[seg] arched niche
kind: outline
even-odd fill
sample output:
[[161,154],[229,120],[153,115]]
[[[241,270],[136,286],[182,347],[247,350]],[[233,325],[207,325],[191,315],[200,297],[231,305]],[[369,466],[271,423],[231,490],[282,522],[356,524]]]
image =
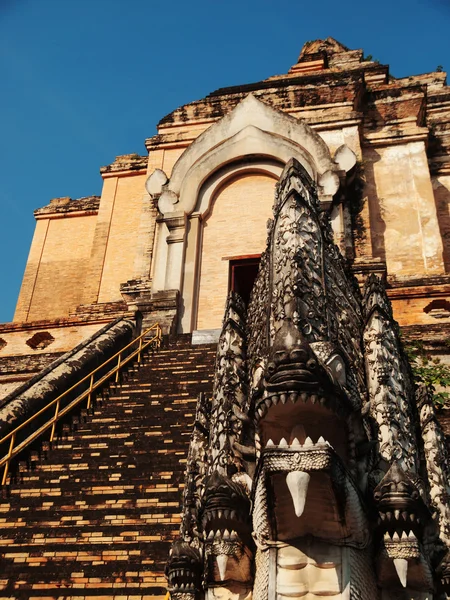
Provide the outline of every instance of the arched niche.
[[196,329],[214,329],[220,327],[228,288],[228,277],[229,259],[239,256],[258,254],[263,251],[267,234],[266,229],[267,220],[271,217],[275,185],[278,180],[284,166],[281,161],[268,157],[251,157],[234,163],[228,164],[212,174],[204,183],[198,194],[195,210],[188,219],[186,251],[183,269],[184,274],[181,298],[181,330],[186,332]]
[[[153,291],[174,289],[181,290],[179,332],[191,332],[196,325],[199,271],[201,264],[201,256],[203,223],[211,206],[211,201],[223,186],[228,185],[231,179],[242,177],[251,172],[278,178],[284,165],[293,156],[303,165],[317,185],[320,200],[329,202],[339,187],[339,166],[332,160],[327,146],[320,136],[305,123],[278,111],[249,95],[227,115],[200,135],[183,154],[174,166],[170,180],[163,186],[158,205],[161,215],[159,221],[153,273]],[[273,203],[273,190],[267,202]]]

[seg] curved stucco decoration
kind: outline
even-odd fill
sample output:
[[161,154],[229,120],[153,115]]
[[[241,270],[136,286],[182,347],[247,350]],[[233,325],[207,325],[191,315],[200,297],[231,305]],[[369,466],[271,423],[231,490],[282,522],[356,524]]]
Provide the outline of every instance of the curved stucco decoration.
[[270,160],[276,159],[284,165],[293,156],[298,157],[313,179],[316,176],[313,159],[305,150],[290,140],[277,135],[268,133],[254,126],[249,125],[239,132],[200,158],[189,170],[189,176],[183,180],[176,209],[181,210],[189,214],[194,210],[195,206],[193,199],[197,199],[200,189],[207,179],[222,166],[227,164],[236,163],[248,156],[256,156]]
[[338,165],[332,160],[328,147],[322,138],[304,122],[274,109],[250,94],[231,111],[231,112],[200,135],[175,163],[170,180],[160,198],[159,209],[165,215],[172,212],[183,212],[189,215],[194,209],[198,191],[201,185],[214,170],[227,163],[252,154],[264,155],[286,162],[293,156],[299,160],[311,175],[323,189],[323,196],[330,198],[337,190],[339,186]]

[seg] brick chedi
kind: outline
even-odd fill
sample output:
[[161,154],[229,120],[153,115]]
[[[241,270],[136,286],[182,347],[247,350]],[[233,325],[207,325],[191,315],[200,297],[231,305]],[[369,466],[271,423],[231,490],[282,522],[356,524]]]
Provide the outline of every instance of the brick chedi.
[[[385,66],[331,38],[306,42],[296,63],[284,73],[258,82],[220,89],[161,118],[156,135],[145,140],[145,153],[119,156],[100,171],[104,186],[100,197],[56,198],[35,211],[36,227],[13,322],[0,324],[0,440],[80,378],[123,347],[125,341],[159,322],[172,365],[146,364],[122,390],[105,388],[93,416],[77,411],[58,426],[58,446],[39,440],[10,466],[4,500],[3,597],[162,597],[166,592],[162,570],[171,543],[179,534],[167,572],[172,595],[231,595],[231,579],[244,595],[264,596],[264,581],[270,582],[268,595],[316,594],[302,575],[323,572],[313,554],[323,552],[350,577],[348,592],[329,573],[317,590],[350,598],[441,598],[445,591],[447,534],[445,449],[425,391],[416,394],[398,339],[394,318],[406,339],[419,340],[430,354],[450,364],[447,340],[450,329],[450,222],[449,89],[443,72],[395,78]],[[311,478],[310,450],[277,457],[277,448],[261,455],[260,441],[286,418],[279,407],[260,403],[280,395],[274,348],[281,343],[277,335],[295,338],[317,367],[318,384],[326,405],[340,367],[349,378],[332,406],[336,417],[326,416],[337,457],[322,447],[316,451],[334,472],[347,473],[338,482],[323,472],[311,497],[322,487],[328,500],[318,500],[310,522],[327,528],[319,545],[297,553],[286,523],[295,523],[295,540],[315,535],[301,519],[307,484]],[[274,212],[287,181],[314,204],[314,211],[293,247],[311,246],[307,259],[294,254],[282,285],[276,268],[263,286],[264,270],[279,250],[266,246],[281,215]],[[381,540],[385,534],[410,535],[395,520],[385,531],[375,515],[399,510],[385,486],[408,489],[407,510],[419,502],[425,526],[412,530],[418,541]],[[272,478],[271,456],[282,461],[283,484],[292,496],[274,494],[275,513],[262,513],[265,525],[250,519],[257,493],[265,493],[261,472]],[[233,524],[234,540],[205,541],[211,531],[230,529],[214,521],[217,503],[231,500],[238,502],[242,525]],[[340,534],[331,516],[339,489],[358,510],[369,538],[341,510]],[[311,426],[315,437],[321,408],[301,409],[292,401],[291,415],[299,428],[294,440]],[[231,426],[220,411],[232,382],[240,394]],[[196,497],[188,475],[183,485],[185,459],[196,464],[205,483]],[[228,334],[246,350],[226,369],[236,347],[221,356]],[[322,243],[343,267],[340,276],[328,255],[322,268],[315,248]],[[170,501],[152,493],[152,480],[170,488]],[[225,307],[228,311],[214,375],[212,357],[221,334]],[[178,578],[188,559],[192,581]],[[359,589],[351,572],[367,569]],[[306,345],[289,329],[292,318]],[[219,429],[224,425],[233,431],[227,442]],[[230,308],[229,292],[243,310]],[[288,392],[305,393],[303,381]],[[373,596],[361,591],[369,580]],[[283,219],[303,219],[288,211]],[[366,292],[361,301],[355,282]],[[207,392],[196,405],[196,393]],[[433,475],[432,462],[442,464]],[[297,582],[290,591],[289,575]],[[250,302],[250,322],[244,315]],[[183,493],[183,517],[178,528]],[[450,422],[444,409],[441,422]],[[326,517],[318,523],[319,508]]]

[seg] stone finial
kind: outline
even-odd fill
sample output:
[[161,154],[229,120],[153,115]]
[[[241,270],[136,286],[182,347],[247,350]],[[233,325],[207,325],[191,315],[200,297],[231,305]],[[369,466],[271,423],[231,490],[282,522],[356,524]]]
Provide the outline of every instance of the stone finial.
[[343,144],[336,151],[334,157],[334,161],[339,165],[340,169],[348,173],[356,165],[357,159],[355,154],[347,145]]
[[155,169],[151,175],[147,178],[145,186],[147,191],[152,198],[154,198],[161,195],[163,187],[168,181],[167,176],[163,170],[159,169]]

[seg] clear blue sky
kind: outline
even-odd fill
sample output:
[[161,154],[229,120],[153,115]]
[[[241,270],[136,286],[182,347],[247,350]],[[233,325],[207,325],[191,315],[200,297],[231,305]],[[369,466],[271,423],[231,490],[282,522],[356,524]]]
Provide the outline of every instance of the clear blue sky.
[[156,133],[155,126],[160,118],[178,106],[201,97],[219,87],[252,82],[286,71],[295,63],[304,41],[331,36],[353,49],[362,48],[380,62],[390,64],[394,77],[433,71],[439,65],[450,71],[450,0],[382,0],[372,1],[328,0],[304,1],[248,0],[0,0],[0,208],[0,245],[1,269],[0,323],[12,318],[34,229],[33,210],[60,196],[80,197],[101,192],[100,166],[111,163],[116,155],[145,152],[144,139]]

